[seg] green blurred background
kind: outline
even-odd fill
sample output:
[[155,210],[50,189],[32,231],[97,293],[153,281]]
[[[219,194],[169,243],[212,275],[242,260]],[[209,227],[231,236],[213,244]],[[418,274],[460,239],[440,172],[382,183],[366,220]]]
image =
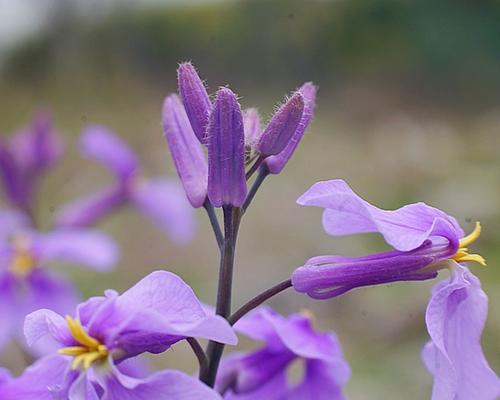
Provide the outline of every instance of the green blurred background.
[[[488,259],[489,267],[472,266],[490,296],[490,313],[482,341],[493,369],[500,371],[500,316],[498,312],[500,280],[500,5],[497,1],[294,0],[290,1],[132,1],[0,0],[0,131],[2,136],[27,123],[36,108],[50,109],[69,149],[62,164],[45,183],[38,213],[46,227],[54,211],[67,201],[93,191],[110,180],[100,166],[82,159],[74,147],[81,129],[88,121],[109,125],[137,150],[149,175],[175,174],[162,134],[160,109],[164,96],[176,90],[176,68],[179,61],[192,60],[212,90],[227,84],[240,95],[244,107],[257,106],[266,119],[283,96],[305,81],[312,80],[320,87],[316,117],[296,154],[282,174],[267,180],[242,225],[237,256],[234,305],[239,305],[254,294],[287,277],[293,269],[314,254],[359,255],[388,248],[377,235],[337,238],[326,236],[320,225],[320,210],[296,206],[295,199],[313,183],[321,179],[345,178],[360,195],[383,208],[395,208],[409,202],[424,201],[455,215],[467,231],[479,219],[484,231],[476,249]],[[283,314],[306,308],[315,312],[317,328],[337,331],[354,373],[346,389],[351,399],[428,399],[431,380],[420,361],[420,349],[427,339],[423,318],[432,282],[395,284],[357,290],[331,301],[315,302],[290,290],[270,302]],[[101,275],[75,269],[68,270],[86,296],[101,294],[107,286],[123,290],[152,270],[164,267],[181,275],[206,303],[214,303],[217,271],[217,250],[204,214],[199,212],[200,229],[193,243],[185,247],[173,247],[159,231],[130,210],[122,210],[100,225],[122,245],[122,260],[115,274]],[[197,366],[188,348],[182,344],[151,360],[158,367],[180,367],[193,373]],[[2,355],[2,363],[19,372],[23,358],[12,348]]]

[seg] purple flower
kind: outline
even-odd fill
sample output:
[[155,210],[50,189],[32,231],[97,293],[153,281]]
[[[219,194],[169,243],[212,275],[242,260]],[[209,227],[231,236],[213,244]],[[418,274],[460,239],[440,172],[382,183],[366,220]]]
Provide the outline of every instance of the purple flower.
[[[0,389],[6,391],[6,399],[14,398],[20,392],[33,398],[50,399],[49,395],[56,398],[83,399],[142,399],[146,398],[185,399],[220,399],[218,395],[199,381],[178,371],[162,371],[145,378],[131,377],[119,369],[123,361],[146,352],[155,353],[163,352],[179,341],[191,337],[199,337],[235,345],[237,339],[230,325],[221,317],[206,313],[190,287],[174,274],[164,271],[158,271],[150,274],[121,295],[111,290],[106,291],[104,297],[94,297],[78,306],[74,317],[63,317],[47,309],[36,311],[25,318],[25,333],[27,341],[30,345],[48,336],[60,344],[59,355],[41,361],[17,380],[21,384],[12,383]],[[33,370],[39,368],[38,376]],[[58,374],[53,372],[58,367]]]
[[57,215],[57,224],[61,227],[84,227],[94,224],[100,219],[119,207],[127,204],[131,204],[169,235],[174,242],[183,243],[192,238],[195,223],[193,214],[178,185],[169,180],[160,178],[146,179],[142,177],[136,154],[117,136],[106,128],[98,125],[90,125],[84,132],[81,138],[80,147],[83,154],[104,164],[116,176],[116,183],[110,187],[103,189],[97,193],[76,201],[64,207]]
[[[313,330],[310,318],[302,314],[293,314],[286,318],[278,314],[269,308],[264,307],[247,315],[234,326],[236,330],[252,339],[264,342],[264,346],[250,353],[234,353],[224,359],[218,374],[216,386],[220,392],[225,393],[224,399],[253,400],[263,399],[270,400],[305,400],[309,399],[322,400],[344,399],[342,387],[350,377],[350,369],[343,357],[341,348],[334,333],[318,333]],[[287,380],[287,368],[296,361],[302,361],[304,365],[304,376],[301,382],[296,385],[288,385]]]
[[1,212],[0,217],[0,300],[0,348],[4,346],[9,339],[14,337],[23,342],[22,326],[25,315],[39,308],[49,307],[61,312],[66,312],[73,308],[78,300],[75,289],[66,279],[50,271],[46,267],[55,262],[61,262],[82,265],[101,271],[108,271],[116,263],[118,255],[117,247],[112,240],[102,233],[86,230],[59,230],[46,233],[37,232],[32,229],[23,215],[11,212]]
[[246,195],[246,183],[244,161],[244,142],[243,119],[241,110],[235,94],[229,88],[221,88],[217,93],[215,103],[210,118],[207,137],[208,143],[208,195],[211,202],[216,208],[225,205],[230,205],[239,207],[244,203]]
[[479,280],[465,267],[453,263],[451,270],[451,277],[437,284],[434,288],[426,312],[426,323],[431,339],[424,348],[422,355],[426,367],[434,377],[434,384],[432,396],[432,400],[493,400],[500,397],[500,380],[488,364],[481,347],[480,339],[487,315],[487,297],[481,288]]
[[479,237],[480,231],[479,222],[471,234],[464,237],[464,232],[454,218],[437,209],[422,203],[411,204],[393,211],[382,210],[363,200],[342,180],[333,180],[316,183],[297,200],[299,204],[325,208],[323,215],[323,226],[329,234],[337,236],[378,231],[395,250],[361,257],[347,257],[332,255],[314,257],[308,260],[305,265],[295,270],[292,276],[293,287],[298,291],[306,293],[313,298],[322,299],[337,296],[357,287],[400,281],[423,280],[437,277],[437,271],[448,266],[449,259],[459,262],[475,261],[484,265],[486,261],[478,254],[469,254],[467,247]]
[[55,132],[51,119],[46,113],[38,113],[33,120],[31,126],[22,130],[9,139],[0,141],[0,170],[6,195],[11,204],[25,211],[30,209],[39,183],[45,172],[59,160],[63,150],[62,142]]
[[[245,200],[246,192],[245,166],[256,160],[255,164],[246,171],[249,177],[264,161],[270,173],[278,174],[289,160],[302,137],[310,121],[314,109],[316,89],[312,83],[306,83],[274,114],[266,128],[262,131],[258,112],[254,108],[242,111],[234,93],[227,88],[220,88],[212,105],[204,84],[190,63],[184,63],[179,66],[178,73],[179,91],[182,102],[173,94],[165,99],[163,110],[163,127],[173,160],[187,196],[192,206],[196,208],[203,206],[208,196],[214,206],[230,205],[241,206]],[[208,147],[208,172],[206,158],[200,143]]]

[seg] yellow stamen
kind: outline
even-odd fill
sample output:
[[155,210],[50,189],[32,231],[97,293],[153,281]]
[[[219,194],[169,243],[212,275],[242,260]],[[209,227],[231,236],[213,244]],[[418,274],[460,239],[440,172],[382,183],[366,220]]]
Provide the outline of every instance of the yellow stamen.
[[486,261],[481,255],[477,254],[469,254],[467,246],[471,244],[476,241],[479,237],[481,232],[481,226],[479,222],[476,223],[474,230],[468,235],[463,238],[459,241],[459,248],[456,253],[452,258],[454,260],[458,262],[465,262],[469,261],[472,262],[476,262],[486,267]]
[[72,369],[77,369],[82,363],[85,370],[88,369],[94,361],[103,360],[108,356],[108,350],[106,346],[102,344],[96,339],[88,335],[83,328],[79,320],[73,319],[69,316],[66,316],[66,321],[73,337],[82,346],[72,346],[63,348],[58,351],[59,354],[74,356],[72,364]]

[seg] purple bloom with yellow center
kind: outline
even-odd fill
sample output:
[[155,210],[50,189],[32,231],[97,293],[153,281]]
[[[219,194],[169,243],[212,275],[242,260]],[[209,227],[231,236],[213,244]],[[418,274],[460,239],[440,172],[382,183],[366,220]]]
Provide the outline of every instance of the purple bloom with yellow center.
[[94,159],[100,162],[114,174],[116,180],[114,184],[101,190],[94,194],[71,203],[58,212],[56,219],[59,227],[85,227],[95,223],[119,207],[129,204],[133,206],[165,232],[175,243],[184,243],[192,238],[195,228],[194,216],[178,184],[168,179],[160,178],[147,179],[143,176],[136,154],[117,136],[105,127],[97,125],[89,125],[83,133],[80,142],[80,150],[86,157]]
[[[223,359],[217,378],[216,388],[223,393],[225,399],[238,400],[308,400],[340,400],[345,398],[342,392],[342,387],[350,379],[350,368],[344,359],[340,345],[334,333],[319,333],[314,331],[310,317],[305,314],[294,314],[284,318],[266,306],[252,312],[236,323],[235,330],[254,340],[263,341],[265,346],[248,353],[234,353]],[[303,362],[304,373],[301,381],[293,386],[287,382],[287,369],[296,362]]]
[[0,172],[3,182],[5,195],[13,206],[25,211],[30,211],[34,200],[39,183],[45,172],[59,160],[63,151],[62,142],[53,127],[51,118],[46,113],[38,113],[34,118],[31,125],[17,133],[8,139],[0,141]]
[[[306,83],[290,96],[272,117],[266,127],[262,130],[258,112],[253,108],[242,111],[235,94],[228,88],[220,88],[212,103],[204,84],[191,63],[182,63],[178,70],[178,78],[180,99],[177,95],[169,95],[165,100],[163,108],[163,125],[165,134],[175,166],[191,205],[196,208],[203,206],[208,198],[215,207],[230,206],[240,207],[244,202],[247,192],[245,170],[245,166],[255,161],[254,165],[247,170],[248,177],[260,166],[264,166],[269,173],[276,174],[280,172],[291,157],[311,119],[314,108],[316,89],[312,83]],[[204,146],[208,147],[208,160],[204,153]]]
[[341,179],[316,183],[297,200],[299,204],[325,208],[323,216],[323,226],[328,233],[337,236],[358,233],[379,232],[395,250],[361,257],[345,257],[333,255],[315,257],[307,261],[305,265],[295,270],[292,276],[292,282],[295,289],[317,299],[331,298],[358,287],[400,281],[425,280],[435,278],[441,269],[449,269],[452,277],[437,284],[433,291],[426,313],[426,322],[431,341],[424,347],[423,356],[425,364],[434,377],[433,400],[495,400],[500,393],[500,380],[488,364],[481,347],[480,339],[487,313],[487,297],[481,288],[479,280],[463,265],[467,262],[476,262],[485,266],[485,259],[477,254],[470,254],[468,248],[480,235],[481,227],[478,222],[472,233],[466,236],[454,218],[437,209],[422,203],[411,204],[393,211],[382,210],[364,201]]
[[460,262],[475,261],[485,266],[485,261],[480,255],[470,254],[468,248],[480,235],[481,227],[478,222],[470,235],[465,236],[462,229],[454,218],[437,209],[422,203],[411,204],[393,211],[382,210],[361,199],[343,180],[330,180],[316,183],[297,200],[299,204],[324,208],[323,225],[327,233],[338,236],[360,233],[379,232],[394,250],[361,257],[347,257],[332,255],[313,257],[293,273],[292,280],[294,287],[297,291],[306,293],[314,298],[322,299],[337,296],[357,287],[401,281],[423,280],[435,278],[439,270],[447,267],[450,260]]
[[12,212],[1,212],[0,217],[0,296],[1,300],[0,305],[0,347],[3,347],[10,338],[17,338],[22,344],[24,340],[22,330],[24,317],[36,309],[49,307],[61,312],[67,312],[75,306],[78,300],[77,292],[69,282],[58,274],[47,269],[53,262],[60,262],[81,265],[100,271],[109,271],[118,259],[118,249],[114,242],[107,236],[99,232],[88,230],[60,230],[44,233],[33,230],[24,215]]
[[48,337],[60,344],[59,355],[49,356],[27,370],[24,375],[0,387],[0,398],[8,400],[22,398],[52,399],[57,398],[74,400],[81,399],[170,399],[181,400],[204,399],[220,399],[219,395],[198,380],[178,371],[165,370],[146,377],[133,377],[121,369],[123,362],[143,353],[161,353],[183,339],[198,337],[236,345],[237,339],[232,327],[221,317],[206,313],[191,288],[177,276],[165,271],[155,271],[120,295],[112,290],[105,291],[105,296],[91,298],[78,306],[73,317],[67,315],[65,318],[50,310],[44,309],[36,311],[26,317],[24,330],[28,344],[32,345]]

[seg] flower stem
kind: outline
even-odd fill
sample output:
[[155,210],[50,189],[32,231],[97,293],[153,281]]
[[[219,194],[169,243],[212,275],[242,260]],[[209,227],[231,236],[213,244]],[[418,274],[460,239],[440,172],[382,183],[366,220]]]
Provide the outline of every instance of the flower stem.
[[245,201],[242,207],[243,212],[245,212],[251,203],[256,194],[266,177],[269,175],[269,171],[265,165],[262,165],[259,170],[259,172],[253,184],[248,193]]
[[[223,245],[221,248],[221,260],[219,274],[219,279],[216,308],[216,314],[217,314],[227,319],[231,312],[231,304],[233,271],[236,239],[241,217],[241,209],[230,206],[223,206],[224,224],[224,236]],[[209,364],[207,372],[201,376],[201,380],[211,387],[214,385],[217,371],[224,348],[224,344],[211,341],[208,345],[207,350],[207,355]]]
[[201,377],[206,374],[206,373],[208,366],[208,360],[204,351],[200,344],[196,339],[192,337],[187,337],[187,341],[192,349],[198,360],[199,364],[199,376]]
[[291,278],[287,280],[283,281],[259,294],[249,301],[242,306],[228,318],[228,322],[233,325],[242,317],[252,310],[259,306],[266,301],[277,294],[293,286],[292,285]]
[[204,202],[203,206],[205,209],[209,218],[215,237],[219,248],[222,248],[224,240],[224,238],[218,221],[217,216],[213,207],[208,198]]
[[254,173],[261,165],[264,160],[264,157],[260,156],[258,156],[258,157],[254,163],[246,173],[245,176],[246,176],[246,180],[250,179],[251,177]]

